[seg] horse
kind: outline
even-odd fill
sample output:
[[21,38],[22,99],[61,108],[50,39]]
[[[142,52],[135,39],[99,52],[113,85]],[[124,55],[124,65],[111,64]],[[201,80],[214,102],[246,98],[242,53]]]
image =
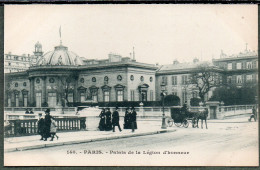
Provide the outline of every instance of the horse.
[[206,130],[207,128],[208,130],[207,125],[208,109],[205,109],[201,110],[197,112],[190,112],[188,113],[192,115],[192,122],[194,129],[195,127],[199,128],[198,125],[199,119],[201,119],[201,127],[203,130],[203,120],[205,120],[206,128]]

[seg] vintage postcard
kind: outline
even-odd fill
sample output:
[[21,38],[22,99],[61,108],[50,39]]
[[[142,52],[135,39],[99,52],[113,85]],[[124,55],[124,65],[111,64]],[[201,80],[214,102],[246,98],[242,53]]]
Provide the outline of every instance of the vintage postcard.
[[4,5],[4,166],[259,166],[258,94],[258,5],[182,5],[166,4],[52,5]]

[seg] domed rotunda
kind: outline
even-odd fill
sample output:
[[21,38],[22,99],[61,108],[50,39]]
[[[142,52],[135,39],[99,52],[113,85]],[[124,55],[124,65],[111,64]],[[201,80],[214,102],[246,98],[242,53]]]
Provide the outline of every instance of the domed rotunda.
[[54,51],[47,52],[47,53],[43,55],[43,57],[38,60],[37,65],[71,65],[75,66],[79,65],[83,65],[83,62],[79,56],[73,52],[69,51],[68,52],[68,47],[64,46],[61,43],[60,45],[55,47],[54,50]]

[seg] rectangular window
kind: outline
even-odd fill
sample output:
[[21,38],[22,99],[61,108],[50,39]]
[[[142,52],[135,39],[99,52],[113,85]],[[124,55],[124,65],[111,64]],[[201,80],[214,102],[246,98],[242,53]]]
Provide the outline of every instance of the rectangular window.
[[182,75],[182,84],[185,85],[188,83],[188,76],[186,75]]
[[150,101],[153,101],[153,90],[150,90]]
[[237,78],[237,83],[240,84],[242,83],[242,77],[243,76],[239,75],[235,78]]
[[27,107],[28,101],[28,95],[26,94],[23,95],[23,99],[24,105],[23,103],[24,107]]
[[241,68],[241,63],[237,63],[236,65],[237,69],[241,69],[242,67]]
[[48,106],[51,107],[56,107],[57,100],[56,99],[56,93],[50,93],[52,92],[48,93]]
[[98,101],[97,91],[95,90],[91,92],[92,100],[96,102]]
[[86,93],[82,92],[80,94],[80,101],[83,102],[85,101],[85,94]]
[[109,102],[110,96],[109,91],[105,91],[104,94],[104,102]]
[[135,94],[134,96],[135,93],[134,92],[136,91],[132,90],[130,91],[131,95],[131,101],[135,101]]
[[177,85],[177,76],[172,76],[172,85]]
[[253,80],[253,75],[246,75],[246,81],[249,82]]
[[228,70],[232,70],[232,63],[228,63],[228,67],[227,68]]
[[230,83],[228,84],[232,83],[232,76],[227,76],[227,83]]
[[168,77],[164,76],[162,78],[162,84],[167,85],[167,78]]
[[121,102],[122,100],[123,102],[123,91],[122,90],[118,90],[117,93],[117,101]]
[[246,68],[248,69],[252,69],[252,62],[247,62],[246,65],[247,65]]
[[36,107],[41,107],[41,102],[42,104],[41,99],[41,93],[36,93]]
[[17,94],[15,94],[15,106],[18,107],[19,107],[19,95]]

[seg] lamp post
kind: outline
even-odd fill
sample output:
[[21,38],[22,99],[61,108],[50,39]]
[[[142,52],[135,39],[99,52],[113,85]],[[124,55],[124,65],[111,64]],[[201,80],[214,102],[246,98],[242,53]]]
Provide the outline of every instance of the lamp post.
[[165,120],[164,103],[164,96],[166,95],[165,92],[165,84],[161,84],[161,90],[162,104],[163,109],[162,120],[162,124],[161,129],[167,129],[166,123]]

